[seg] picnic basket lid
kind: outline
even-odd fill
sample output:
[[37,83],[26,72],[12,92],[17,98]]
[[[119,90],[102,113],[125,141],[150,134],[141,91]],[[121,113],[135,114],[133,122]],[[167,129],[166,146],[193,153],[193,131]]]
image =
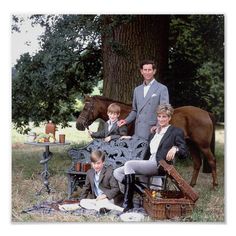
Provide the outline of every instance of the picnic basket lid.
[[160,164],[170,177],[174,179],[178,188],[183,192],[186,197],[190,199],[194,202],[199,198],[199,196],[194,190],[181,176],[176,170],[173,165],[169,165],[165,160],[160,160],[159,162]]

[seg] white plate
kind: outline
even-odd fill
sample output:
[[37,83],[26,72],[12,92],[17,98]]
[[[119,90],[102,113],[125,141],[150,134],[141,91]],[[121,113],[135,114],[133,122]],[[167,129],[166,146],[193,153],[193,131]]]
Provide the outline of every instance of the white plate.
[[120,219],[123,221],[128,222],[136,222],[144,220],[144,215],[140,213],[131,212],[129,213],[125,213],[120,215]]

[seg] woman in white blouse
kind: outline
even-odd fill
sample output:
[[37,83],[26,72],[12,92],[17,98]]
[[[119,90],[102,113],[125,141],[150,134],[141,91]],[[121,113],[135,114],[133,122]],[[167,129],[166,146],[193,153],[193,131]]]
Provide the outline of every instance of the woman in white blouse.
[[170,163],[172,162],[176,155],[183,157],[187,157],[187,151],[185,142],[184,138],[184,134],[182,129],[170,125],[170,121],[173,114],[174,110],[170,104],[163,104],[158,107],[157,111],[157,115],[158,127],[152,135],[151,133],[149,147],[146,153],[144,160],[132,160],[128,161],[121,167],[114,170],[114,176],[119,182],[124,184],[125,188],[124,193],[124,204],[123,202],[124,212],[125,212],[132,208],[133,208],[133,196],[135,185],[135,174],[148,176],[157,175],[159,166],[159,161],[163,159]]

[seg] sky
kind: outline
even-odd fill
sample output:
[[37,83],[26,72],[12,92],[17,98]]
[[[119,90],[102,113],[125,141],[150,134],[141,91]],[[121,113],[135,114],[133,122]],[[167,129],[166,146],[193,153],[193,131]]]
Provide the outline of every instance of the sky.
[[28,18],[26,14],[20,14],[22,15],[17,15],[24,19],[21,26],[20,27],[21,32],[18,32],[14,31],[11,35],[11,65],[13,66],[16,62],[17,58],[18,60],[22,54],[28,52],[32,55],[34,53],[40,48],[38,38],[43,32],[44,30],[41,26],[37,25],[33,26],[32,28],[31,22]]

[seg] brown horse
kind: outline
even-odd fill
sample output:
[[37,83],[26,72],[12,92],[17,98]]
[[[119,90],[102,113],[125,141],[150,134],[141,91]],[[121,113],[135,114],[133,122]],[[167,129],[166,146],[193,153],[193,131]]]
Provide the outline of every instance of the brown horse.
[[[190,185],[194,186],[196,183],[200,168],[202,164],[202,160],[200,154],[201,153],[206,157],[212,171],[213,184],[213,188],[218,185],[217,179],[216,168],[216,160],[213,154],[214,152],[214,146],[215,138],[214,134],[215,132],[213,115],[202,109],[192,106],[185,106],[174,109],[174,114],[172,118],[171,123],[175,126],[183,129],[190,153],[193,160],[194,168]],[[83,130],[94,122],[98,118],[104,120],[108,120],[107,112],[107,108],[109,104],[115,102],[121,106],[121,110],[120,119],[124,119],[128,115],[131,110],[132,106],[124,103],[119,102],[100,96],[95,96],[91,97],[85,97],[85,105],[76,122],[76,128],[79,130]],[[128,131],[130,135],[133,135],[134,126],[133,124],[128,127]]]

